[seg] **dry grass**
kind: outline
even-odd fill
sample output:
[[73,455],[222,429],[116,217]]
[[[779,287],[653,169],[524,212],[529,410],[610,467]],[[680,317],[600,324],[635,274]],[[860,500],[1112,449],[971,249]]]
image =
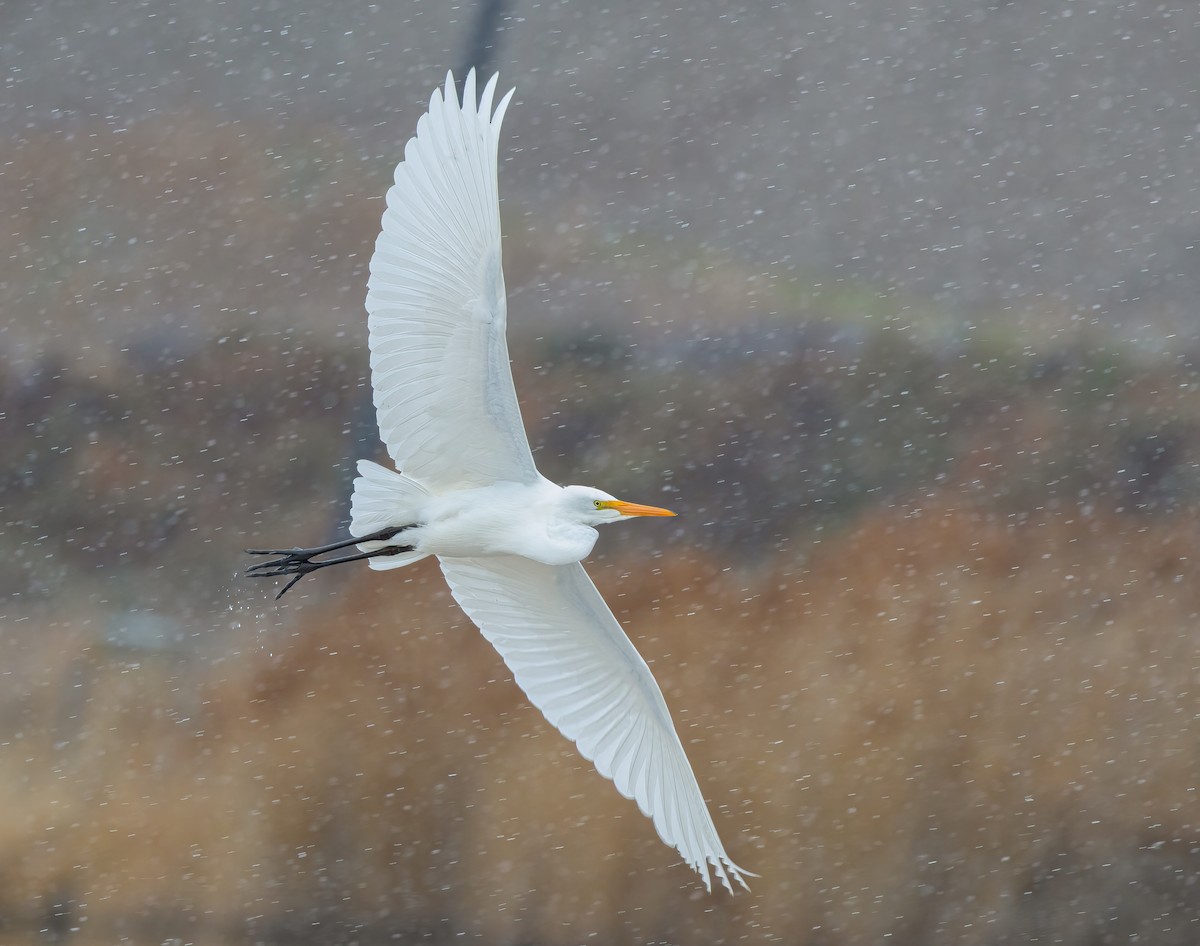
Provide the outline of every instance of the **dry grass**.
[[[793,297],[786,278],[682,249],[603,246],[518,217],[506,248],[511,290],[531,316],[512,336],[523,406],[542,468],[641,500],[685,505],[674,532],[627,532],[628,563],[600,558],[591,569],[658,674],[733,858],[763,875],[750,895],[705,897],[641,817],[529,708],[499,661],[452,604],[435,569],[304,582],[282,609],[227,613],[230,561],[247,541],[307,541],[333,529],[344,509],[319,505],[342,489],[366,402],[360,290],[379,211],[374,178],[335,128],[270,133],[192,112],[117,129],[26,136],[9,157],[7,210],[24,241],[2,271],[14,292],[0,377],[5,427],[0,577],[12,630],[0,640],[0,923],[5,943],[365,943],[470,938],[496,943],[627,942],[958,943],[1196,941],[1198,854],[1196,497],[1200,496],[1198,350],[1137,351],[1104,327],[1040,312],[1031,328],[1003,319],[967,338],[957,319],[849,284],[840,296]],[[177,650],[116,649],[109,625],[135,611],[162,624]],[[584,299],[543,298],[539,278],[572,259]],[[638,327],[615,332],[600,311],[613,306]],[[672,549],[647,571],[650,547]],[[651,482],[676,495],[634,493]]]
[[96,651],[80,620],[64,620],[24,654],[28,690],[15,706],[18,736],[3,747],[4,844],[0,907],[15,943],[45,924],[82,925],[77,942],[156,941],[374,942],[480,935],[488,942],[649,941],[701,943],[771,938],[800,943],[896,943],[1111,942],[1119,930],[1174,944],[1194,941],[1197,809],[1196,524],[1069,511],[1003,520],[947,497],[869,516],[843,537],[811,547],[806,564],[746,574],[704,561],[664,562],[655,570],[593,569],[659,675],[733,857],[763,875],[750,895],[705,897],[644,820],[529,709],[493,653],[455,610],[432,568],[405,578],[362,573],[345,593],[292,610],[291,636],[270,637],[253,659],[188,667]]

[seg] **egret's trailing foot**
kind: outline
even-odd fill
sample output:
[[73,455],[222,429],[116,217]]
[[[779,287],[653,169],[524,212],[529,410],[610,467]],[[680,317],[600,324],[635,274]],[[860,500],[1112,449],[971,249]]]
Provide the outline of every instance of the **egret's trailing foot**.
[[374,557],[389,556],[413,551],[413,546],[402,545],[390,546],[378,550],[313,562],[314,557],[339,549],[374,541],[388,541],[412,526],[402,526],[385,529],[368,535],[314,548],[272,549],[245,549],[248,554],[281,556],[276,559],[251,566],[243,573],[248,577],[267,578],[293,576],[276,596],[277,601],[305,575],[320,568]]

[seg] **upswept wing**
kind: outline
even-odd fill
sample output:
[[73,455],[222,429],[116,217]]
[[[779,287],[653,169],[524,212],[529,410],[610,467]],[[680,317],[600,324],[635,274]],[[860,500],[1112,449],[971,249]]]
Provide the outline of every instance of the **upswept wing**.
[[710,865],[726,888],[732,890],[731,878],[745,887],[744,873],[725,853],[661,693],[651,673],[580,564],[548,566],[517,556],[499,556],[475,559],[443,558],[440,565],[456,600],[502,656],[521,688],[538,708],[625,797],[634,799],[644,814],[651,818],[662,840],[676,849],[711,889]]
[[538,476],[525,433],[512,380],[505,336],[506,313],[497,189],[498,132],[513,91],[509,91],[491,113],[497,77],[490,79],[477,108],[474,70],[467,77],[462,103],[448,74],[444,91],[435,91],[395,173],[370,268],[367,299],[372,378],[380,434],[398,468],[424,484],[437,489],[485,485],[497,480],[533,482]]

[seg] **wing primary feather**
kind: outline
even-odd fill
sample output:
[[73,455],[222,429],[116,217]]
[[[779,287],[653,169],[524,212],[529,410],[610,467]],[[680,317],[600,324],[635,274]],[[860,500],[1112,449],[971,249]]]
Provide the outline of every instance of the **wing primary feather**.
[[639,764],[641,756],[641,744],[644,738],[645,718],[640,716],[633,718],[622,739],[614,751],[619,767],[615,769],[613,779],[627,797],[636,799],[636,783],[633,776],[635,767]]
[[487,171],[487,162],[490,139],[486,123],[490,117],[483,114],[478,108],[475,92],[475,80],[474,69],[468,75],[469,89],[464,92],[463,108],[453,126],[458,136],[464,158],[471,166],[470,171],[465,177],[465,184],[470,193],[465,208],[470,218],[473,229],[479,232],[486,232],[491,221],[492,198]]
[[[476,93],[476,70],[472,67],[467,73],[464,79],[464,83],[463,102],[464,108],[469,105],[475,111],[477,102]],[[453,84],[452,70],[448,74]]]
[[[478,111],[485,118],[491,114],[492,110],[492,104],[494,93],[498,83],[498,73],[494,73],[486,83],[481,97]],[[499,119],[495,119],[498,125]],[[470,71],[474,73],[474,68]]]

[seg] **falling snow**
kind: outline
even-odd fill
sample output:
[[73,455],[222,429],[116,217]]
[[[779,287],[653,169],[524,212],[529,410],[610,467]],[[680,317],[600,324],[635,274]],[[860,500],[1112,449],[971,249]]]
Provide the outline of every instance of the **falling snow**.
[[385,188],[432,87],[467,60],[480,12],[473,3],[38,1],[2,8],[0,214],[8,235],[0,265],[0,783],[0,914],[11,943],[770,942],[808,944],[1193,943],[1200,939],[1200,768],[1196,753],[1200,595],[1200,255],[1200,14],[1182,2],[724,4],[504,2],[483,46],[517,96],[501,142],[500,184],[514,377],[539,466],[550,476],[677,509],[668,526],[604,535],[588,566],[660,681],[731,857],[763,876],[742,896],[705,896],[642,819],[542,720],[430,570],[312,576],[279,606],[239,575],[245,545],[333,541],[344,533],[355,460],[380,457],[369,390],[363,294]]

